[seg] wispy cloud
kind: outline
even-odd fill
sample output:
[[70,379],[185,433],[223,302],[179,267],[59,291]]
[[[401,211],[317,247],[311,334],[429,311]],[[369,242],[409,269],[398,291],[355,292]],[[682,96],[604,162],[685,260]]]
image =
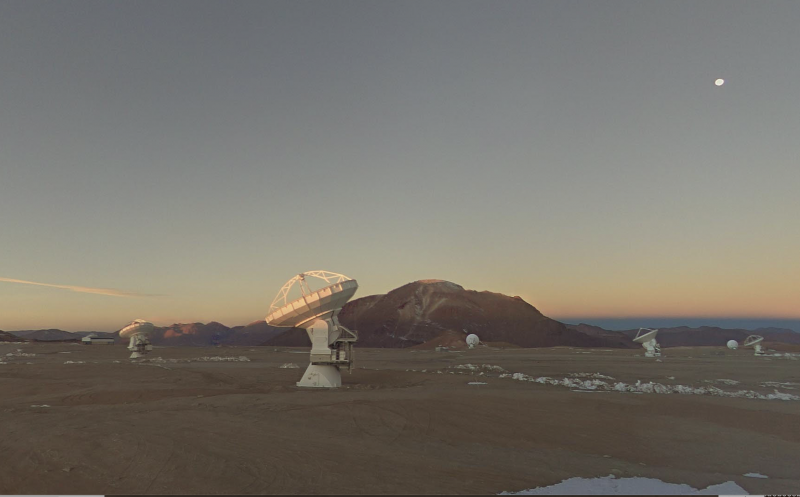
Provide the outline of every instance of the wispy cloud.
[[14,283],[41,286],[63,289],[83,293],[87,293],[118,297],[148,297],[155,296],[157,295],[144,294],[129,292],[108,288],[98,288],[78,286],[53,284],[47,283],[36,282],[0,277],[0,282]]

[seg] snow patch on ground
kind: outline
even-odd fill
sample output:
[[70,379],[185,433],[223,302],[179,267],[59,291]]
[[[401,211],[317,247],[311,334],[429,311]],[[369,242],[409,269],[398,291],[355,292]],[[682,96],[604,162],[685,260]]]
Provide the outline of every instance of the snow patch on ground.
[[599,374],[601,373],[572,373],[568,376],[575,378],[585,378],[602,379],[606,379],[613,380],[614,378],[610,376]]
[[503,368],[499,366],[486,364],[475,365],[469,363],[467,364],[453,366],[454,369],[460,369],[474,371],[485,371],[502,373],[506,373],[508,371]]
[[714,485],[698,490],[686,484],[667,483],[658,479],[638,477],[617,479],[613,474],[606,477],[590,478],[573,477],[551,486],[534,488],[517,492],[503,492],[498,495],[724,495],[746,495],[749,493],[732,481]]
[[139,363],[154,363],[158,364],[163,363],[174,363],[197,362],[250,362],[249,358],[245,356],[231,357],[233,356],[205,356],[207,357],[202,357],[186,359],[164,359],[160,357],[141,359]]
[[650,382],[644,383],[639,380],[634,385],[621,382],[612,383],[597,379],[585,380],[570,378],[557,379],[546,377],[533,377],[522,373],[500,374],[500,378],[509,378],[519,381],[524,381],[567,387],[573,389],[614,391],[632,393],[677,394],[712,395],[712,396],[746,398],[764,400],[800,400],[800,396],[783,393],[776,390],[770,394],[763,394],[750,390],[726,391],[714,386],[702,387],[695,387],[684,385],[668,385]]
[[85,361],[65,361],[64,364],[85,364]]
[[743,474],[743,476],[753,478],[758,478],[765,479],[769,478],[768,476],[757,473],[745,473],[747,474]]
[[733,386],[739,384],[740,382],[735,380],[729,379],[717,379],[715,380],[702,380],[706,383],[711,383],[722,384],[730,386]]
[[279,368],[284,369],[292,369],[299,368],[299,366],[297,364],[293,363],[286,363],[280,366],[279,367]]
[[37,355],[34,353],[24,353],[21,348],[16,350],[18,351],[11,353],[7,353],[6,356],[9,357],[34,357]]
[[484,382],[469,382],[466,384],[471,385],[485,385],[488,383]]
[[764,382],[760,384],[763,387],[788,389],[795,390],[800,383],[790,382]]

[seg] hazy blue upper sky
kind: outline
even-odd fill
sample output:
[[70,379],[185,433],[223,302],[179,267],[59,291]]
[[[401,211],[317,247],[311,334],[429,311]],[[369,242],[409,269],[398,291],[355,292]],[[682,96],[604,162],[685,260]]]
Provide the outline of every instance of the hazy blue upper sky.
[[[440,277],[473,289],[519,295],[552,317],[700,316],[800,318],[800,1],[781,1],[371,1],[4,1],[0,2],[0,280],[0,328],[115,329],[140,316],[160,323],[217,320],[232,326],[263,318],[281,283],[302,270],[323,269],[344,273],[359,280],[359,296],[384,292],[415,279]],[[110,296],[84,291],[108,287],[133,296]],[[80,287],[79,291],[15,282],[7,279]]]

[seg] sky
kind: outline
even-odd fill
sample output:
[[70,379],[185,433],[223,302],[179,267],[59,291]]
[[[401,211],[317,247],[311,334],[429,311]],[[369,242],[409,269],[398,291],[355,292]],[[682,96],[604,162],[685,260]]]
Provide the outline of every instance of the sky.
[[301,271],[325,269],[358,279],[360,296],[383,293],[412,281],[431,278],[450,280],[467,288],[520,296],[548,316],[567,321],[658,318],[800,320],[800,29],[800,3],[793,0],[676,2],[539,0],[433,1],[71,1],[3,0],[0,13],[0,329],[116,330],[136,317],[162,324],[213,320],[231,326],[262,320],[281,284]]

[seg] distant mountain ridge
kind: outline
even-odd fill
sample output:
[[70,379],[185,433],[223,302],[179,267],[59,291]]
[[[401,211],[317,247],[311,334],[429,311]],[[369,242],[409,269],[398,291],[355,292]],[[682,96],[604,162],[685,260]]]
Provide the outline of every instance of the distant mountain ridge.
[[[214,321],[207,323],[179,323],[164,327],[156,327],[150,337],[152,343],[156,345],[181,346],[237,345],[244,346],[250,346],[259,345],[276,334],[284,332],[286,328],[277,328],[269,326],[263,321],[257,321],[244,326],[238,326],[231,328]],[[118,332],[93,332],[89,331],[71,332],[55,329],[44,330],[24,330],[8,332],[9,336],[13,336],[15,340],[55,341],[78,340],[90,334],[102,337],[115,337],[121,343],[126,341],[118,338]],[[4,339],[0,334],[0,340],[9,341]]]
[[[459,348],[466,347],[464,339],[468,333],[476,333],[484,343],[503,346],[532,347],[568,346],[585,347],[639,348],[632,340],[638,329],[614,331],[587,324],[565,324],[545,316],[533,306],[517,296],[511,297],[495,292],[468,290],[455,283],[442,280],[419,280],[399,287],[385,294],[367,296],[348,302],[339,314],[341,323],[359,333],[358,347],[427,348],[442,345]],[[218,322],[200,323],[179,323],[156,328],[151,336],[152,344],[174,346],[208,346],[217,345],[240,346],[310,346],[305,330],[272,327],[260,320],[243,326],[228,327]],[[780,328],[763,328],[755,330],[730,329],[708,326],[694,328],[680,326],[660,329],[658,340],[662,347],[687,346],[722,346],[731,339],[741,342],[750,334],[761,334],[767,343],[780,343],[800,346],[800,333]],[[117,336],[118,332],[111,333],[83,331],[71,332],[55,329],[0,332],[0,341],[32,340],[37,341],[79,340],[90,333],[99,336]]]
[[[800,334],[789,329],[775,328],[760,328],[755,330],[737,329],[727,329],[718,327],[704,326],[694,328],[685,326],[660,328],[656,339],[662,347],[691,346],[723,346],[730,340],[735,340],[741,344],[748,335],[760,335],[764,337],[766,343],[780,343],[796,345],[800,345]],[[606,330],[600,327],[581,323],[577,325],[568,324],[567,327],[594,336],[604,336],[610,339],[614,338],[621,341],[632,341],[639,329],[616,331]]]
[[7,332],[1,331],[0,332],[0,342],[14,342],[23,341],[26,339],[23,339],[13,334]]

